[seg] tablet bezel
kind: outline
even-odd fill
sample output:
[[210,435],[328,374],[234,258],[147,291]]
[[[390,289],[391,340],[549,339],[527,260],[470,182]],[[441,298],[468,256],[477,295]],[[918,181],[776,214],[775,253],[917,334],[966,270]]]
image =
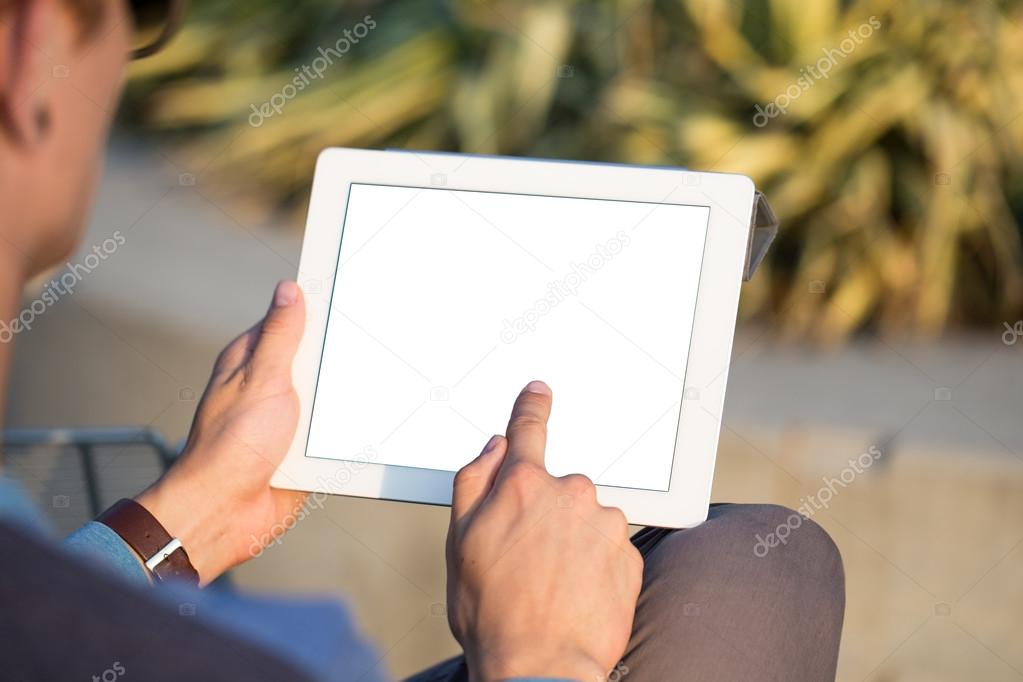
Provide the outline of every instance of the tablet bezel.
[[599,502],[622,508],[630,523],[667,527],[689,527],[706,520],[711,488],[755,190],[749,177],[733,174],[695,172],[684,169],[450,154],[328,148],[318,155],[298,276],[307,303],[307,326],[293,365],[294,384],[302,406],[294,442],[270,483],[276,487],[323,493],[443,505],[450,504],[453,472],[373,463],[371,453],[351,453],[353,460],[334,460],[304,456],[350,185],[359,183],[707,206],[710,210],[704,259],[701,271],[691,346],[685,374],[677,436],[668,492],[597,486]]

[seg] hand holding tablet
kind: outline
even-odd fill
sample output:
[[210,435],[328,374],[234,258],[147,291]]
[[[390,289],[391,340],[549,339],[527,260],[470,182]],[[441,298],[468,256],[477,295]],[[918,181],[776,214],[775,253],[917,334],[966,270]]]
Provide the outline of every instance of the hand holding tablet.
[[599,502],[622,508],[632,523],[678,527],[699,523],[706,515],[739,291],[748,249],[755,188],[744,176],[654,168],[449,155],[331,149],[318,161],[298,281],[306,291],[308,321],[293,371],[302,407],[296,439],[272,482],[278,487],[449,505],[453,475],[491,434],[503,431],[508,396],[535,377],[547,381],[559,397],[550,425],[546,467],[556,476],[580,472],[595,481]]

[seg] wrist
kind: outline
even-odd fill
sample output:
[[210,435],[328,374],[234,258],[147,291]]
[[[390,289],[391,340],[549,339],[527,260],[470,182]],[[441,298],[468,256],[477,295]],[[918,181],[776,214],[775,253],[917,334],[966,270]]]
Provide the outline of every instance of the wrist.
[[207,584],[233,565],[229,555],[229,543],[225,542],[227,533],[222,520],[228,517],[213,506],[217,496],[204,494],[199,486],[182,484],[173,473],[158,481],[134,498],[154,516],[170,535],[180,540],[199,576],[200,586]]

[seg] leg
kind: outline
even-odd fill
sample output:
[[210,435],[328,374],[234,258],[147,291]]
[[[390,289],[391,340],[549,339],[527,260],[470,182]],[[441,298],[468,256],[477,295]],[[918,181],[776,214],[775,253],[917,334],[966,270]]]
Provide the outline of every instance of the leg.
[[[721,682],[771,680],[820,682],[834,679],[844,608],[844,574],[838,550],[827,534],[813,522],[803,518],[782,543],[765,551],[756,544],[782,526],[793,527],[792,511],[775,505],[714,505],[705,524],[685,531],[645,528],[632,539],[645,557],[644,584],[637,608],[632,637],[622,664],[608,676],[611,682],[663,682],[673,680]],[[409,682],[464,682],[468,678],[461,656],[412,677]]]
[[[844,575],[840,555],[832,540],[817,524],[783,507],[771,505],[714,505],[705,524],[682,532],[646,528],[633,538],[645,557],[644,584],[637,608],[632,637],[623,663],[629,682],[675,680],[698,681],[781,680],[788,682],[834,680],[844,609]],[[780,527],[791,528],[782,545],[758,545],[758,538],[781,537]]]

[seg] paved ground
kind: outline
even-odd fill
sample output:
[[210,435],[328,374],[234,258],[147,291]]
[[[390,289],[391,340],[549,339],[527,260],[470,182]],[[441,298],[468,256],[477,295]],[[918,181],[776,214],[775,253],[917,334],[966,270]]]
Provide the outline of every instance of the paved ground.
[[[1003,345],[1000,330],[933,343],[868,338],[835,352],[780,346],[760,330],[740,329],[730,378],[714,497],[718,500],[763,501],[799,506],[811,495],[823,501],[828,479],[845,477],[814,517],[833,534],[846,560],[848,607],[839,678],[843,680],[1023,680],[1023,439],[1023,344]],[[179,173],[194,172],[122,146],[113,155],[86,247],[120,231],[125,242],[81,282],[74,294],[39,316],[33,330],[18,337],[8,426],[152,425],[173,440],[184,435],[216,350],[261,314],[275,281],[296,271],[299,237],[244,222],[199,176],[197,185],[178,184]],[[444,595],[443,541],[445,509],[336,498],[308,518],[276,548],[235,572],[240,586],[280,591],[329,593],[347,598],[394,674],[406,673],[456,651],[440,609]],[[10,453],[13,469],[23,476],[62,527],[70,528],[87,514],[76,461],[69,454]],[[103,451],[100,469],[108,499],[132,491],[155,475],[156,467],[143,451]],[[850,477],[848,460],[875,449],[881,454],[870,466]]]

